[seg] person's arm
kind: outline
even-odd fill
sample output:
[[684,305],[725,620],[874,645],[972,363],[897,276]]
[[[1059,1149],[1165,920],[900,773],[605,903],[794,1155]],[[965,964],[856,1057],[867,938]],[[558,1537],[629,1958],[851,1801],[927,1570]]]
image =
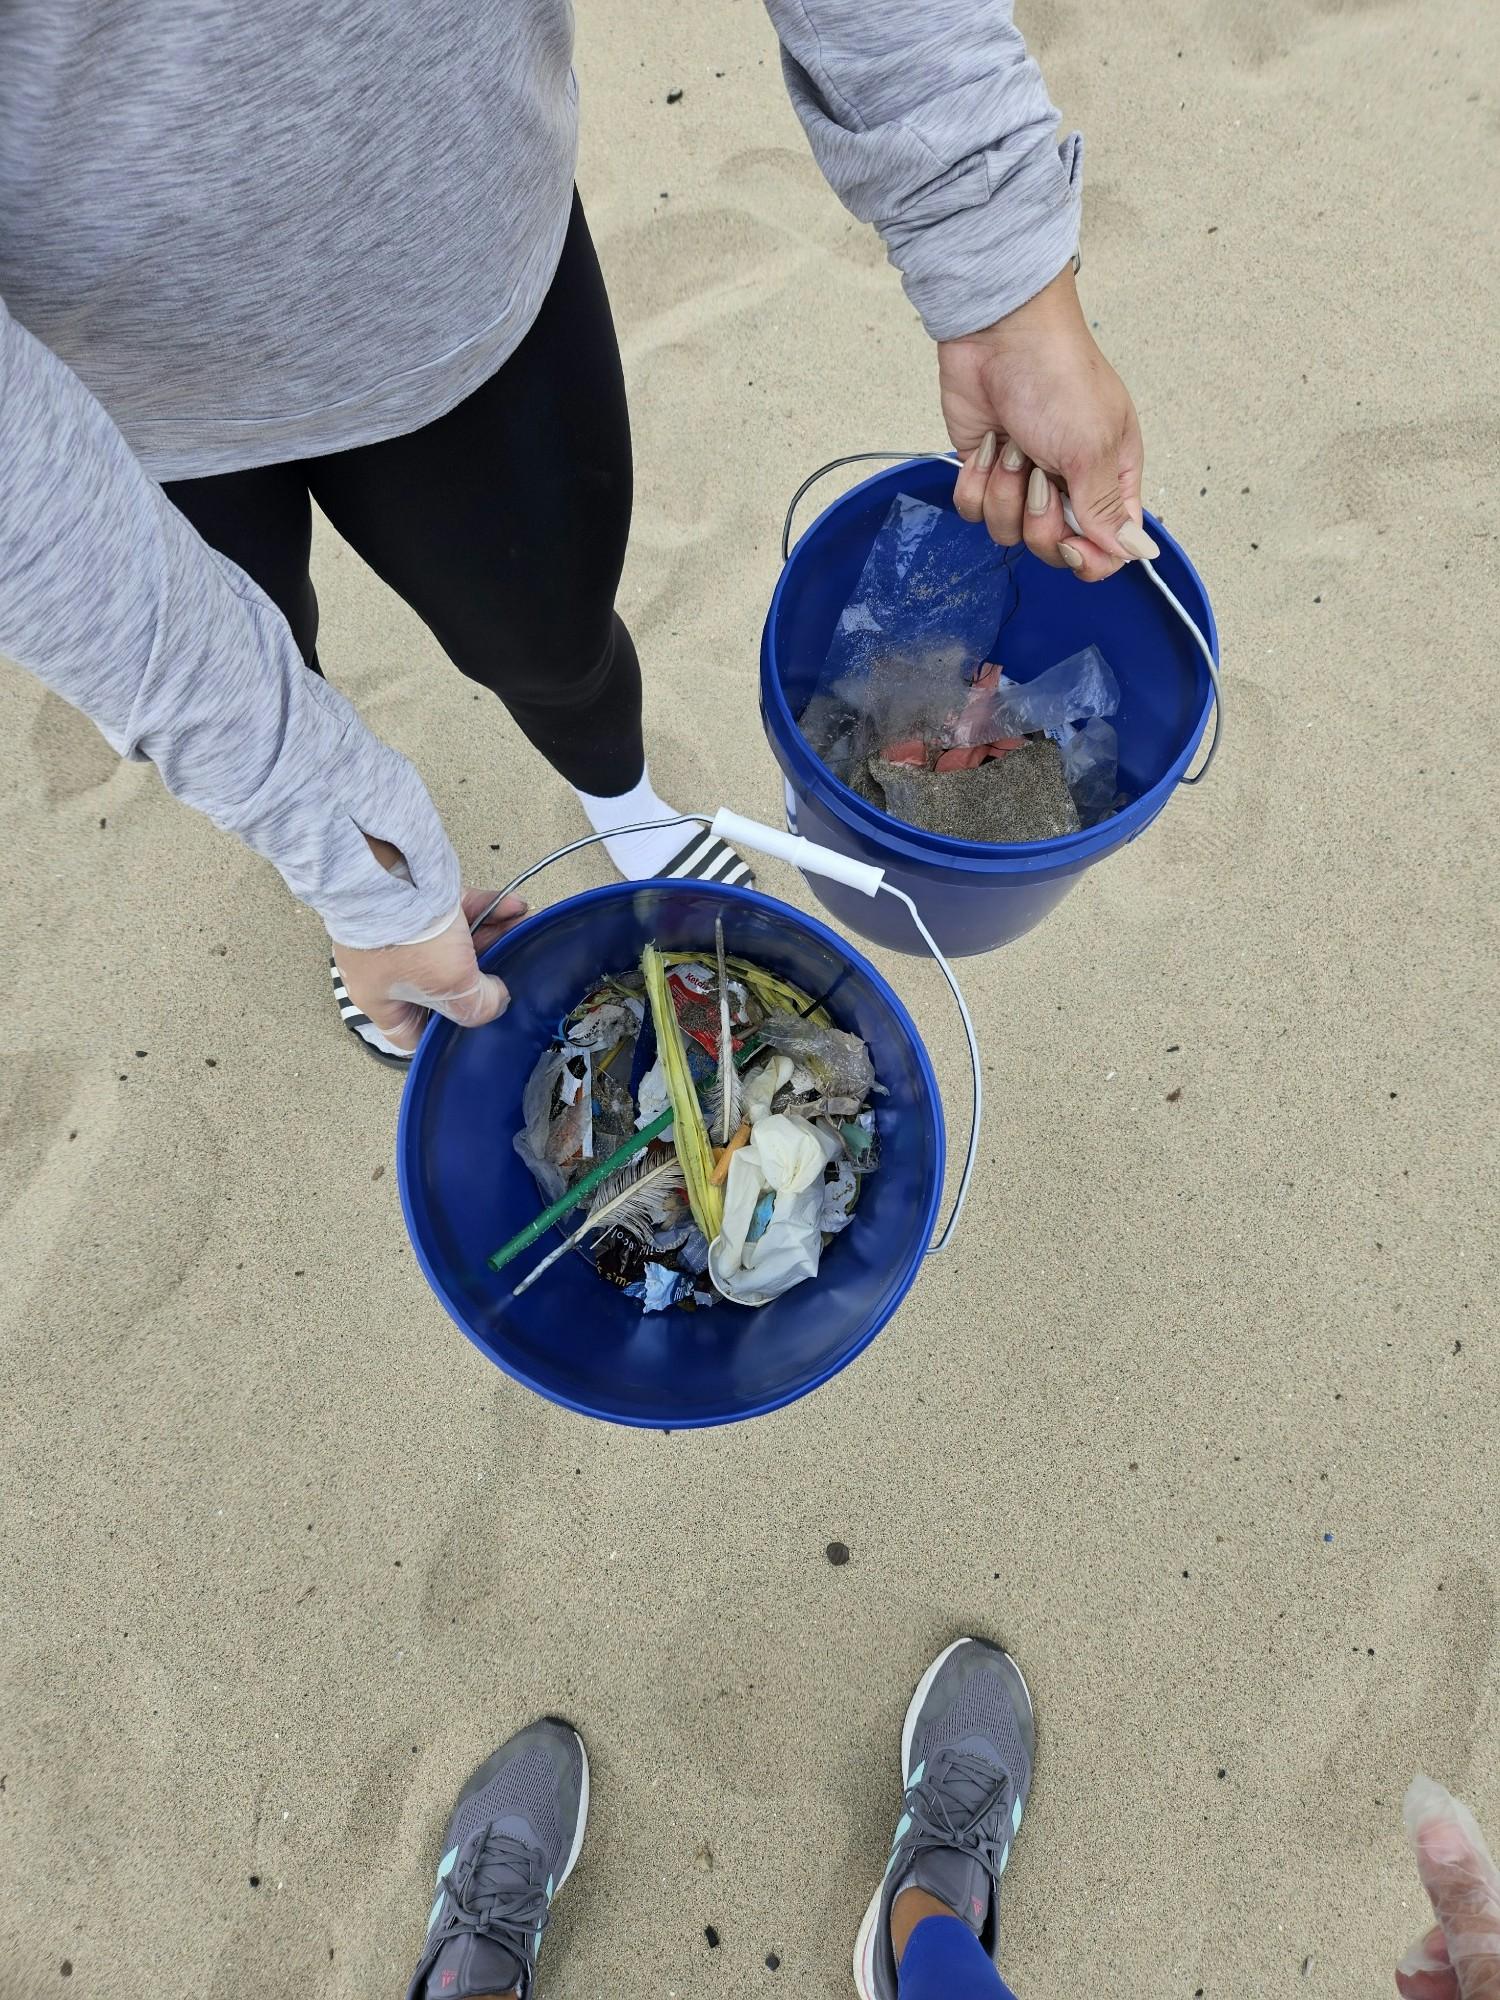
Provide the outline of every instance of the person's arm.
[[[471,1027],[494,1017],[507,1003],[503,983],[479,971],[467,920],[491,900],[479,891],[462,901],[459,865],[417,771],[370,732],[349,702],[304,666],[284,617],[240,569],[209,548],[141,468],[117,427],[76,376],[9,316],[0,300],[0,650],[89,716],[121,756],[154,763],[168,789],[275,864],[294,894],[317,910],[337,944],[348,991],[394,1049],[412,1049],[430,1008]],[[517,917],[524,905],[512,897],[478,937],[481,948]],[[371,840],[405,860],[404,877],[378,861]]]
[[783,48],[783,69],[793,102],[823,173],[852,214],[877,228],[929,333],[939,342],[971,334],[1006,316],[1041,291],[1074,256],[1078,244],[1082,142],[1076,134],[1057,144],[1058,113],[1012,19],[1011,0],[766,0]]
[[[10,316],[0,301],[0,650],[88,715],[121,755],[155,764],[169,790],[274,863],[295,895],[316,909],[341,945],[381,948],[430,933],[458,910],[459,865],[420,778],[409,762],[375,738],[348,702],[304,666],[284,618],[241,570],[211,550],[145,474],[113,421],[76,376]],[[364,835],[387,841],[405,856],[412,880],[406,883],[377,863]]]
[[[1078,242],[1082,144],[1076,133],[1057,142],[1058,113],[1013,21],[1011,0],[765,0],[782,45],[785,81],[821,169],[849,211],[878,229],[939,352],[941,398],[951,440],[968,461],[954,494],[959,510],[1010,544],[1022,540],[1053,564],[1065,562],[1087,581],[1109,574],[1130,556],[1156,553],[1140,526],[1141,442],[1130,398],[1093,341],[1078,304],[1071,268]],[[1061,510],[1066,488],[1084,532],[1070,535]]]

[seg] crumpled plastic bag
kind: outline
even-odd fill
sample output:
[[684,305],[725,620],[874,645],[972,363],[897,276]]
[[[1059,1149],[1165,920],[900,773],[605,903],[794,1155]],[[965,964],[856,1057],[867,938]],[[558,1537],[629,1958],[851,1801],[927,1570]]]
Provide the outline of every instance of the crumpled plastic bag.
[[841,614],[809,701],[798,722],[813,751],[843,782],[852,782],[882,745],[917,734],[943,714],[985,658],[1001,622],[1009,591],[1008,571],[1016,553],[995,546],[981,526],[965,522],[951,510],[903,494],[896,497],[874,539],[854,591]]
[[[568,1169],[591,1157],[592,1135],[591,1053],[570,1047],[545,1051],[534,1068],[523,1091],[522,1106],[523,1127],[515,1136],[513,1146],[551,1200],[557,1200],[567,1188]],[[573,1073],[579,1068],[585,1073],[581,1078]]]
[[850,675],[863,676],[882,657],[940,661],[950,680],[969,671],[983,659],[999,625],[1012,553],[996,546],[982,528],[964,521],[952,511],[901,493],[894,500],[872,544],[854,592],[840,616],[818,683],[825,690]]
[[[723,1227],[710,1248],[709,1274],[720,1295],[742,1305],[760,1306],[817,1273],[822,1245],[823,1174],[838,1147],[827,1133],[797,1117],[769,1112],[754,1123],[751,1140],[732,1157],[725,1190]],[[753,1233],[765,1195],[773,1196],[769,1220],[758,1236]]]
[[1116,714],[1121,696],[1116,678],[1096,645],[1091,645],[1026,681],[1016,681],[1002,675],[994,682],[989,701],[970,700],[944,733],[944,741],[959,746],[982,743],[994,739],[1041,733],[1062,744],[1071,725]]
[[[891,817],[945,837],[993,844],[1059,838],[1110,817],[1117,799],[1118,741],[1107,721],[1120,707],[1119,683],[1097,646],[1090,645],[1026,682],[1005,678],[991,656],[1003,621],[1011,553],[996,548],[950,512],[902,494],[893,502],[833,636],[822,672],[799,720],[809,745],[834,776]],[[1012,768],[991,768],[990,756]]]
[[795,1065],[809,1073],[826,1098],[828,1112],[850,1116],[866,1104],[876,1088],[874,1071],[867,1046],[859,1036],[786,1012],[770,1015],[758,1030],[764,1044],[791,1058]]
[[1113,725],[1096,715],[1072,730],[1061,743],[1062,771],[1082,827],[1095,826],[1113,813],[1118,793],[1118,737]]
[[741,1098],[741,1116],[753,1126],[769,1114],[774,1097],[791,1080],[795,1066],[789,1057],[777,1053],[745,1073]]

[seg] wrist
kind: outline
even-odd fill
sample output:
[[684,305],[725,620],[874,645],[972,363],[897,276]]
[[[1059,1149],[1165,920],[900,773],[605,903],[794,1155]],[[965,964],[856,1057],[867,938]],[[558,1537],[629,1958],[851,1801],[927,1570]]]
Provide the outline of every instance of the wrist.
[[461,901],[434,924],[424,929],[416,935],[400,940],[396,948],[426,944],[442,936],[463,918],[463,906]]
[[1074,265],[1072,261],[1031,298],[991,325],[966,338],[993,346],[1086,331],[1083,313],[1076,286]]

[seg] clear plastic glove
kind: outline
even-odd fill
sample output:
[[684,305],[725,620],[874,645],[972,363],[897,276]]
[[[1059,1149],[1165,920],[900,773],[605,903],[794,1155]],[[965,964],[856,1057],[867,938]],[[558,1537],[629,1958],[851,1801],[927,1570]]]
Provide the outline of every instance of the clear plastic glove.
[[1415,1777],[1404,1799],[1403,1814],[1423,1884],[1439,1922],[1403,1958],[1396,1970],[1396,1988],[1405,2000],[1500,2000],[1500,1876],[1468,1808],[1428,1777]]
[[440,933],[421,941],[365,951],[334,944],[334,955],[351,998],[369,1018],[393,1051],[414,1051],[431,1011],[465,1027],[477,1027],[497,1017],[510,1003],[504,982],[479,970],[476,956],[526,914],[528,905],[520,896],[508,896],[473,938],[467,926],[493,899],[495,891],[465,890],[460,907]]

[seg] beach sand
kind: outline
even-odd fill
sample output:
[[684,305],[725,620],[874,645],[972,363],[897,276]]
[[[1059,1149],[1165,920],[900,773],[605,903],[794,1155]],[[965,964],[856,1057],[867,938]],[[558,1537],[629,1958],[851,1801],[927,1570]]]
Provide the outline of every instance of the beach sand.
[[[963,1630],[1008,1642],[1035,1688],[1042,1738],[1034,1808],[1006,1881],[1006,1972],[1019,1994],[1370,1995],[1424,1920],[1397,1808],[1419,1766],[1467,1796],[1500,1845],[1493,1209],[1494,696],[1496,469],[1494,222],[1500,13],[1478,5],[1033,0],[1020,11],[1064,115],[1089,135],[1082,294],[1145,424],[1148,499],[1202,567],[1223,629],[1231,708],[1220,766],[1020,945],[963,967],[987,1055],[990,1112],[963,1234],[861,1361],[800,1407],[721,1435],[635,1435],[567,1416],[512,1385],[460,1338],[405,1248],[392,1163],[397,1081],[357,1058],[331,1015],[321,932],[267,868],[184,810],[21,674],[0,675],[6,997],[0,1095],[0,1400],[5,1412],[0,1994],[270,2000],[399,1995],[419,1947],[444,1815],[470,1766],[524,1720],[560,1709],[587,1732],[597,1801],[587,1848],[542,1959],[548,1996],[836,1995],[898,1811],[897,1729],[915,1677]],[[930,349],[878,247],[822,186],[782,92],[772,35],[752,0],[644,5],[582,8],[583,190],[615,300],[634,406],[639,506],[622,607],[641,643],[657,783],[674,800],[777,817],[780,785],[756,718],[756,653],[785,501],[803,474],[843,450],[941,445]],[[497,877],[582,828],[568,794],[326,531],[316,552],[330,674],[424,771],[474,879]],[[962,1049],[934,971],[888,962],[956,1092]],[[600,879],[583,859],[556,870],[550,896]],[[796,877],[767,864],[762,885],[807,904]]]

